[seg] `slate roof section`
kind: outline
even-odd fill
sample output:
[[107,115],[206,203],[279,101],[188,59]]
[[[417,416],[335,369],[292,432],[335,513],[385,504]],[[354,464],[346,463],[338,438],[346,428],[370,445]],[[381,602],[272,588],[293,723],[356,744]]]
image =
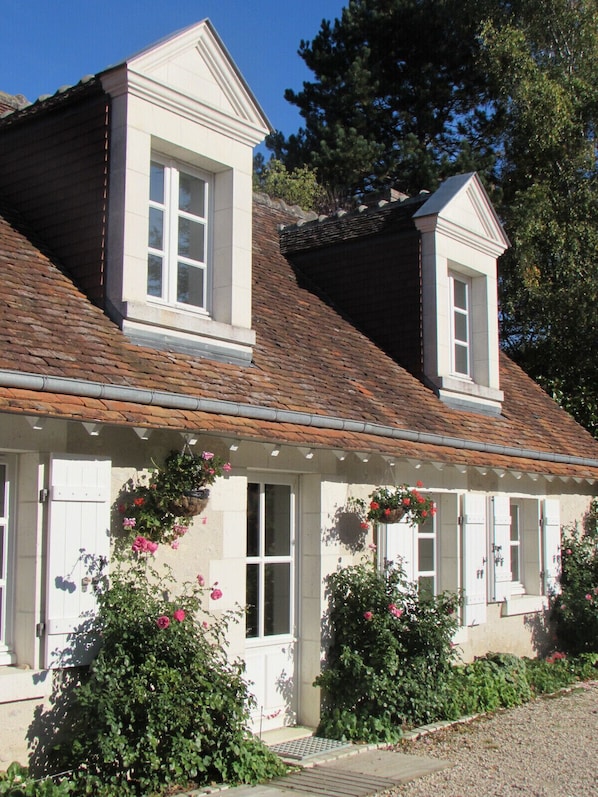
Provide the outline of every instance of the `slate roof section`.
[[[252,366],[240,366],[135,345],[76,288],[15,217],[0,212],[0,386],[0,411],[113,424],[206,432],[300,445],[375,451],[400,456],[598,478],[598,443],[503,354],[501,361],[501,386],[505,393],[502,416],[494,417],[449,409],[434,393],[397,364],[319,298],[300,285],[291,265],[280,251],[278,228],[298,220],[288,208],[256,198],[254,205],[254,326],[257,337]],[[178,405],[168,406],[167,396],[182,397]],[[21,374],[34,374],[26,389]],[[78,383],[88,384],[88,391],[78,390]],[[555,454],[561,461],[547,461]],[[571,458],[588,460],[577,464]]]

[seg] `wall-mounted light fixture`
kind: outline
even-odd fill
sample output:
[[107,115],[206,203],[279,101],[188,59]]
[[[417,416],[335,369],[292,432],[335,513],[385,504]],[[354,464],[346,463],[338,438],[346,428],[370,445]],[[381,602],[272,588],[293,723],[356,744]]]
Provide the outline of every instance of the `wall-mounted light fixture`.
[[140,439],[145,441],[149,439],[151,435],[153,430],[146,428],[134,427],[134,430]]
[[82,422],[82,424],[85,429],[90,436],[99,436],[101,429],[101,424],[98,423]]

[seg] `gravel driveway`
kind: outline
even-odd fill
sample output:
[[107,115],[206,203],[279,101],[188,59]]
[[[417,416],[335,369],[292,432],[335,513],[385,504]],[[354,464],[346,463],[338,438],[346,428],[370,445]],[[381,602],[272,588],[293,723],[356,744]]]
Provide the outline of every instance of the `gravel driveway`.
[[440,758],[455,762],[453,767],[424,777],[395,789],[387,794],[415,797],[598,797],[598,680],[578,687],[572,691],[548,698],[541,698],[525,705],[430,734],[414,741],[403,742],[396,747],[401,752]]

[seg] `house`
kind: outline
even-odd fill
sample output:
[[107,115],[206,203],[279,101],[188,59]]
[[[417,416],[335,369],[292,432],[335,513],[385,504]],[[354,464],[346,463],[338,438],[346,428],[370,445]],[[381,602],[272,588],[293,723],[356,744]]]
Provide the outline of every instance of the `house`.
[[[0,135],[0,766],[26,755],[25,734],[37,707],[48,697],[62,649],[70,644],[73,665],[86,661],[74,643],[81,617],[95,605],[84,563],[89,553],[110,557],[110,538],[121,522],[115,508],[123,484],[186,443],[231,459],[232,472],[216,482],[207,508],[175,551],[158,550],[183,580],[201,573],[224,592],[214,610],[249,604],[248,620],[230,631],[231,655],[244,657],[257,701],[256,726],[264,730],[294,723],[316,726],[320,696],[312,684],[322,664],[326,574],[358,559],[376,542],[378,559],[402,557],[409,576],[430,590],[464,590],[464,603],[457,641],[465,660],[491,649],[533,655],[541,613],[558,571],[560,526],[582,521],[598,479],[598,444],[498,349],[496,262],[509,243],[477,175],[451,177],[434,193],[408,198],[396,193],[352,212],[320,219],[252,192],[252,151],[270,125],[210,22],[205,20],[94,76],[29,105],[5,98]],[[438,513],[421,527],[393,524],[363,530],[350,508],[350,498],[366,498],[376,486],[420,481],[437,503]]]

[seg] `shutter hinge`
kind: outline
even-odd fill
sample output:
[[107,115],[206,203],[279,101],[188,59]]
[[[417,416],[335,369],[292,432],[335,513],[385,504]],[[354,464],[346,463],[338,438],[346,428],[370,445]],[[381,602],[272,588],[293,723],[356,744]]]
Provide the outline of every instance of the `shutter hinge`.
[[459,515],[457,519],[457,524],[462,527],[464,518],[462,515]]
[[41,488],[39,492],[39,503],[46,503],[48,500],[49,494],[49,490],[46,488]]
[[36,625],[36,637],[38,638],[42,638],[45,632],[45,622],[41,622]]

